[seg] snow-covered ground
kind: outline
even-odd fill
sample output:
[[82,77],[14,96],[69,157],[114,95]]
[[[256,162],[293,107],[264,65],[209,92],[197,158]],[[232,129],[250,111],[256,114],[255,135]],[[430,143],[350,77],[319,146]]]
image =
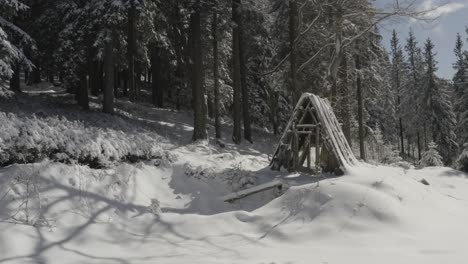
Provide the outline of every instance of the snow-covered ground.
[[[257,131],[254,146],[246,143],[238,147],[228,143],[225,149],[208,142],[189,143],[191,131],[191,116],[187,113],[155,109],[120,101],[118,114],[132,120],[132,124],[151,129],[164,138],[162,147],[169,153],[168,157],[134,164],[117,163],[106,169],[95,169],[75,164],[64,164],[46,160],[34,164],[20,165],[16,164],[0,169],[0,263],[256,263],[466,263],[468,236],[468,175],[448,168],[405,169],[397,167],[363,165],[338,178],[281,173],[268,170],[268,156],[274,149],[277,138]],[[221,197],[233,191],[280,178],[292,186],[279,198],[274,192],[261,193],[232,204],[223,202]],[[83,116],[97,114],[92,112],[82,112]],[[223,135],[230,135],[228,126]],[[422,184],[422,178],[430,185]]]

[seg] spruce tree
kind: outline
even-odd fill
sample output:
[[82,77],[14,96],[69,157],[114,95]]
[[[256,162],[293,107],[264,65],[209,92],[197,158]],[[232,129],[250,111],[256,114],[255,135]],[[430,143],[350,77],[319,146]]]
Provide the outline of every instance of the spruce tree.
[[396,110],[398,118],[398,122],[397,126],[399,130],[399,144],[402,157],[405,153],[404,142],[404,131],[403,116],[404,114],[402,110],[402,100],[404,88],[404,62],[403,51],[399,43],[399,39],[395,30],[394,29],[392,33],[391,46],[392,67],[391,72],[391,83],[393,90],[393,92],[396,96]]
[[424,56],[426,68],[426,71],[424,75],[423,106],[424,116],[430,125],[430,131],[433,141],[438,144],[445,162],[450,163],[456,146],[454,129],[456,121],[452,106],[448,89],[449,87],[447,82],[436,77],[437,66],[437,62],[435,58],[434,45],[429,37],[425,43]]

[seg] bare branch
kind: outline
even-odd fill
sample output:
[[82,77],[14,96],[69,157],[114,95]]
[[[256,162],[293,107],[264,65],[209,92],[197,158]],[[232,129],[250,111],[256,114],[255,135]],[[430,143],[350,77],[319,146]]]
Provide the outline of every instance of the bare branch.
[[298,68],[297,72],[301,72],[303,70],[312,62],[313,62],[316,57],[321,54],[324,49],[328,47],[332,46],[336,43],[329,43],[323,46],[311,57]]

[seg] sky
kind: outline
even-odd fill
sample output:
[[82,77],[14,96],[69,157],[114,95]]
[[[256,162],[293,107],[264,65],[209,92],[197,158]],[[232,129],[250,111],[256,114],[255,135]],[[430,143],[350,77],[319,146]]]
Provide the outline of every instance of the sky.
[[[455,56],[453,50],[455,45],[456,35],[459,32],[465,42],[465,49],[468,49],[468,45],[467,41],[468,35],[465,31],[465,27],[468,26],[468,0],[411,0],[415,2],[415,8],[421,10],[430,10],[439,7],[427,15],[431,17],[438,17],[432,22],[425,22],[407,18],[393,19],[384,22],[380,24],[380,30],[384,38],[383,40],[385,47],[389,48],[392,29],[395,29],[400,39],[400,44],[404,47],[410,28],[414,32],[420,46],[423,47],[425,40],[429,37],[433,40],[437,54],[435,58],[439,61],[438,68],[438,75],[443,78],[452,79],[454,72],[452,65],[455,61]],[[376,0],[376,5],[381,8],[388,9],[398,0]],[[400,0],[399,3],[404,4],[410,2],[410,0]]]

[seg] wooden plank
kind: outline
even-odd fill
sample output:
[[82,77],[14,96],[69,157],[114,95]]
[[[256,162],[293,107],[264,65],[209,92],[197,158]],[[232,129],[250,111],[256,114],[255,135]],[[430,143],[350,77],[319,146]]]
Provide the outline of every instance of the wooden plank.
[[311,128],[315,128],[318,126],[314,124],[297,124],[296,127],[299,128],[309,128],[313,129]]
[[315,158],[316,168],[317,170],[320,166],[320,132],[320,128],[318,125],[316,129],[315,147]]
[[223,201],[228,202],[232,202],[260,192],[279,187],[283,188],[284,183],[283,181],[278,179],[267,183],[258,185],[247,189],[229,194],[223,197],[222,196]]
[[310,169],[311,167],[311,141],[312,135],[309,135],[307,139],[307,168]]
[[307,135],[315,133],[312,131],[299,131],[289,130],[291,131],[287,131],[287,133],[296,134],[298,134]]

